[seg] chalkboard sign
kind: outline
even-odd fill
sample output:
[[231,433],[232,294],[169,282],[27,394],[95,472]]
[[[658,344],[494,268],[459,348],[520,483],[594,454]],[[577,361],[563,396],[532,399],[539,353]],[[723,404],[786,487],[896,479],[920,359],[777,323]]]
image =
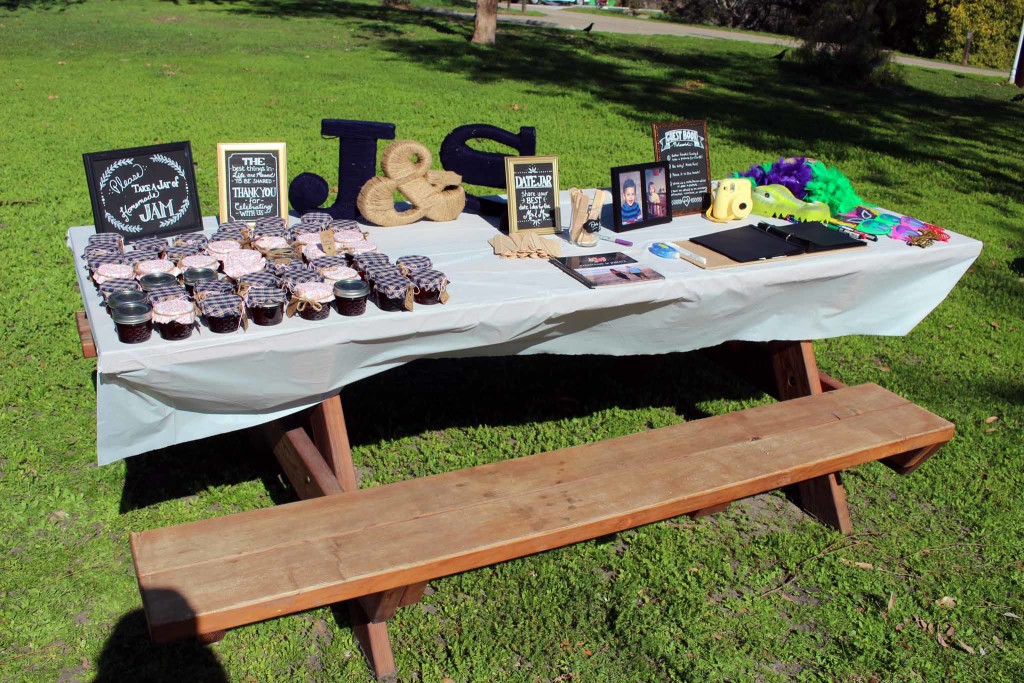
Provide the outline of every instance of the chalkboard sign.
[[653,132],[656,161],[667,161],[669,169],[669,185],[671,192],[671,212],[673,216],[678,216],[701,212],[710,206],[711,190],[706,121],[693,121],[658,123],[653,124]]
[[112,232],[121,234],[126,241],[134,241],[144,237],[171,235],[202,230],[202,220],[196,188],[190,142],[175,143],[94,153],[83,154],[96,231],[100,233]]
[[219,216],[221,222],[240,221],[252,223],[257,219],[265,217],[287,217],[286,148],[285,143],[254,143],[246,144],[222,143],[217,145],[219,192],[220,205]]
[[561,231],[560,222],[558,168],[557,157],[549,156],[533,156],[529,157],[505,157],[508,209],[509,232],[530,231],[541,233],[555,233]]

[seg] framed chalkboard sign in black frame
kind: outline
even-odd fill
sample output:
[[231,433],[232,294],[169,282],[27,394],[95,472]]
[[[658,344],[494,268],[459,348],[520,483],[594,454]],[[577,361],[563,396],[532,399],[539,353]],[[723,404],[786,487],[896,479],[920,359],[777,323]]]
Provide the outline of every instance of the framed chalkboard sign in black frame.
[[219,201],[219,222],[242,221],[252,224],[257,218],[270,217],[288,218],[288,192],[286,143],[277,143],[217,143]]
[[554,156],[532,156],[514,157],[510,156],[505,158],[506,176],[506,184],[508,196],[508,222],[509,232],[534,232],[540,234],[549,234],[561,232],[559,183],[558,174],[558,159]]
[[702,212],[711,205],[711,185],[707,128],[706,119],[692,121],[664,122],[652,124],[655,160],[668,162],[669,170],[669,183],[673,199],[671,209],[672,216],[680,216]]
[[83,154],[96,232],[119,234],[128,242],[151,236],[167,236],[202,230],[202,218],[196,186],[190,141],[172,143]]
[[[665,161],[611,168],[611,182],[613,201],[612,207],[613,223],[612,230],[620,232],[668,223],[673,219],[670,211],[672,196],[671,187],[668,181],[668,165]],[[632,189],[632,203],[626,204],[628,190]],[[653,185],[655,193],[649,192]]]

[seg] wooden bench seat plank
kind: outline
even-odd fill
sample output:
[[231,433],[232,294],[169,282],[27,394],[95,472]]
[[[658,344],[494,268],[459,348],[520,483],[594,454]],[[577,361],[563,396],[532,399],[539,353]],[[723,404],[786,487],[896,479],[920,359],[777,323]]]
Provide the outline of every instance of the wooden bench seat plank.
[[[720,504],[872,460],[946,441],[952,436],[953,425],[905,401],[884,400],[889,392],[874,388],[885,409],[848,411],[821,399],[851,391],[846,389],[810,399],[833,419],[775,433],[759,428],[763,436],[691,450],[718,421],[736,427],[729,415],[642,434],[645,442],[630,437],[534,456],[531,468],[520,465],[526,458],[317,500],[305,501],[259,512],[262,519],[291,523],[269,530],[258,524],[249,528],[253,513],[186,525],[132,535],[132,547],[152,635],[161,640],[214,631],[456,573]],[[167,536],[174,536],[190,556],[186,563],[157,561],[174,549]],[[249,545],[216,555],[215,548],[238,531]],[[776,410],[783,419],[800,399],[745,412]],[[457,485],[480,476],[475,492],[463,493]],[[409,496],[417,491],[435,493],[418,500]],[[531,475],[525,483],[516,476],[522,470]],[[834,417],[836,407],[847,417]]]
[[[650,431],[444,474],[443,484],[430,476],[358,491],[359,499],[344,495],[340,501],[309,500],[302,512],[306,539],[314,528],[325,528],[332,534],[337,530],[337,516],[344,515],[348,527],[356,530],[405,518],[423,508],[442,509],[495,494],[491,477],[503,473],[503,492],[509,494],[551,484],[553,471],[571,461],[577,479],[617,466],[636,449],[645,454],[653,450]],[[673,459],[741,441],[749,441],[823,424],[869,412],[882,412],[911,404],[905,399],[874,385],[862,385],[809,400],[797,399],[781,404],[773,404],[659,429],[655,438],[667,448],[659,454]],[[139,549],[139,562],[149,572],[180,568],[209,559],[220,559],[233,554],[245,554],[261,548],[287,548],[294,531],[293,516],[284,505],[251,512],[234,520],[230,535],[221,534],[222,517],[159,530],[159,534],[146,533],[147,543]],[[214,543],[203,543],[205,530],[215,529]],[[384,497],[390,500],[385,507],[379,503]]]

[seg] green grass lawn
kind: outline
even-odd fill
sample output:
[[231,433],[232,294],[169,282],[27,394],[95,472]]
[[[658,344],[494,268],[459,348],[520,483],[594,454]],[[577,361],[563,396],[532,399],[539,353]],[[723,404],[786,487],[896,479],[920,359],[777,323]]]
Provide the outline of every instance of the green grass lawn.
[[[917,473],[902,479],[879,464],[860,468],[845,478],[857,533],[844,539],[805,517],[778,495],[760,496],[711,519],[655,524],[607,543],[589,543],[433,583],[424,603],[401,611],[392,626],[401,680],[512,681],[1012,681],[1024,679],[1024,537],[1022,411],[1024,400],[1024,157],[1019,148],[1022,105],[1008,101],[1016,91],[997,81],[911,69],[901,88],[863,93],[823,87],[769,58],[774,47],[706,40],[571,34],[503,24],[496,47],[469,45],[470,23],[349,0],[276,0],[191,4],[128,1],[92,2],[0,12],[0,314],[6,325],[0,350],[0,679],[14,681],[367,681],[370,674],[348,631],[322,609],[237,630],[216,646],[149,646],[128,547],[128,532],[271,505],[293,498],[268,453],[250,451],[245,440],[231,434],[98,468],[95,464],[94,361],[81,359],[71,313],[80,307],[63,234],[68,226],[92,223],[80,153],[186,139],[192,141],[204,213],[216,213],[216,142],[284,139],[292,172],[336,173],[337,147],[319,134],[321,117],[394,121],[400,137],[419,139],[436,151],[447,131],[468,122],[537,127],[540,153],[559,155],[564,187],[607,185],[609,167],[649,159],[652,120],[708,118],[714,176],[783,156],[806,153],[843,169],[866,198],[985,241],[984,253],[947,300],[906,338],[843,338],[817,344],[821,368],[848,383],[875,381],[958,423],[957,439]],[[635,431],[765,402],[765,395],[689,355],[602,360],[618,374],[636,379],[627,395],[593,387],[591,359],[544,357],[418,362],[343,390],[357,464],[369,486]],[[408,400],[398,407],[387,402],[396,386]]]

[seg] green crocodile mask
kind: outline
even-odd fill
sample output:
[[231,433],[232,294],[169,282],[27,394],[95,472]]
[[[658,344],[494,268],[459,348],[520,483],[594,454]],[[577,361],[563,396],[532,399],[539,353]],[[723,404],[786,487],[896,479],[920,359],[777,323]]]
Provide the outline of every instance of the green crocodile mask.
[[754,187],[752,191],[753,203],[753,213],[761,216],[783,218],[792,217],[799,221],[820,221],[824,222],[830,220],[830,212],[827,204],[817,201],[808,203],[797,199],[785,186],[776,184]]

